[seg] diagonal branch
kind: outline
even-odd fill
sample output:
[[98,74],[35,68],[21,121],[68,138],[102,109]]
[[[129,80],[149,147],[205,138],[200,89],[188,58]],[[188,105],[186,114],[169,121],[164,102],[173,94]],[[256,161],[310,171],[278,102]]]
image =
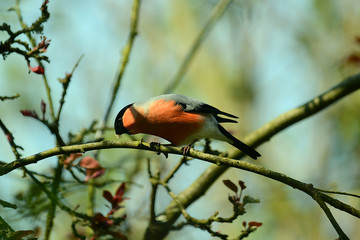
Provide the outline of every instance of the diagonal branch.
[[330,210],[323,200],[322,198],[317,195],[315,195],[314,199],[319,205],[323,210],[326,215],[333,226],[339,235],[339,239],[342,240],[349,240],[349,239],[343,231],[337,222],[335,218],[332,214]]

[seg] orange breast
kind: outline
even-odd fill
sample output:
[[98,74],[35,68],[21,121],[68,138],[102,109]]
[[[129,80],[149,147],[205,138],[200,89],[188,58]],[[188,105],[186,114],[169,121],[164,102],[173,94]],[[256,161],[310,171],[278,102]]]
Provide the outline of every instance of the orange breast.
[[176,145],[188,144],[186,141],[189,137],[201,129],[205,121],[205,117],[199,114],[189,113],[183,111],[182,108],[173,101],[158,100],[152,103],[149,107],[148,111],[146,112],[142,109],[131,107],[125,113],[123,119],[123,124],[132,134],[141,133],[149,134],[161,137]]

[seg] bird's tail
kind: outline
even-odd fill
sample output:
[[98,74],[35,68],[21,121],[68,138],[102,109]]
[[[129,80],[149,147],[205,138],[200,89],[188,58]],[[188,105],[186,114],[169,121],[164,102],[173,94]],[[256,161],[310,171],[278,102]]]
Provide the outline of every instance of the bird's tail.
[[233,136],[226,130],[220,125],[218,125],[219,129],[223,135],[225,135],[230,141],[229,143],[243,152],[252,158],[256,160],[256,158],[262,156],[258,152],[249,146],[239,140]]

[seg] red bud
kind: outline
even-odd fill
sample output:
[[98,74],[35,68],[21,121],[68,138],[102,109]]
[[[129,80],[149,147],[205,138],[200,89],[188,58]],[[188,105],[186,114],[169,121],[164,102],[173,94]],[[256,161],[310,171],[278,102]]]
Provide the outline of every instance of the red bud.
[[46,104],[42,99],[41,102],[41,111],[43,114],[44,115],[46,111]]
[[23,116],[32,117],[36,119],[38,119],[38,116],[36,112],[32,110],[33,111],[29,110],[22,110],[19,112],[21,112]]
[[35,73],[38,74],[44,74],[44,68],[40,66],[32,67],[29,65],[28,66],[29,70],[30,70]]
[[252,221],[248,223],[249,227],[258,227],[262,226],[263,223],[262,222],[258,222]]

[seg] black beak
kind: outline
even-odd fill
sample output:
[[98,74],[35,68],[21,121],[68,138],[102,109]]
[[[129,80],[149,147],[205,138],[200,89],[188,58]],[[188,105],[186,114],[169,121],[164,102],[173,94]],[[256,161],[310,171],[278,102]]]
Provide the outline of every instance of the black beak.
[[131,133],[124,127],[122,118],[126,110],[134,104],[130,104],[126,106],[117,114],[117,115],[115,119],[114,126],[115,131],[116,135],[120,135],[124,133],[129,134]]

